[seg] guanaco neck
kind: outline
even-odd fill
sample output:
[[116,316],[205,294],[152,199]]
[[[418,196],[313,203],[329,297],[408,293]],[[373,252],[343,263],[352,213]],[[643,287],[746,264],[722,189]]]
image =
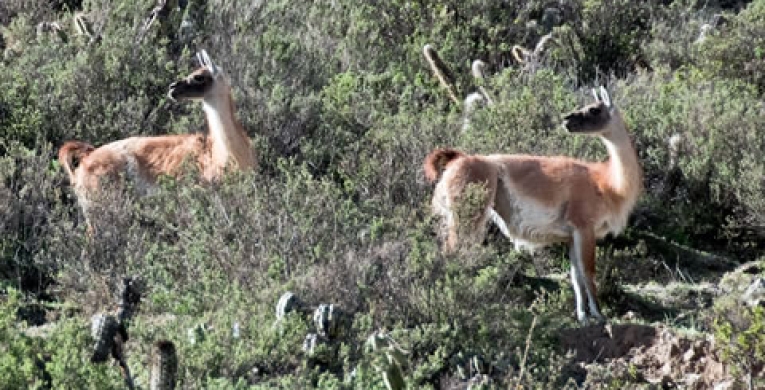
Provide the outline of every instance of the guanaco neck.
[[252,167],[254,163],[249,138],[235,116],[235,109],[228,85],[217,86],[217,93],[209,94],[203,100],[203,108],[205,112],[212,146],[212,160],[220,169],[225,168],[228,163],[233,162],[240,168]]
[[612,115],[608,130],[604,131],[601,136],[601,140],[605,145],[608,151],[609,159],[606,163],[608,167],[609,181],[609,185],[611,189],[616,195],[634,202],[642,188],[642,170],[638,162],[637,156],[631,141],[627,132],[626,126],[620,112],[615,109]]

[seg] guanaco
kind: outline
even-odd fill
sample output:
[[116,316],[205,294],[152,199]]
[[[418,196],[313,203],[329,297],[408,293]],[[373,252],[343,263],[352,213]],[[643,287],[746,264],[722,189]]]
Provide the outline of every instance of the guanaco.
[[[586,301],[591,316],[598,320],[604,320],[596,298],[595,271],[596,240],[610,233],[616,235],[622,231],[642,189],[642,171],[621,113],[611,101],[606,89],[601,86],[600,95],[593,89],[596,101],[564,117],[564,126],[569,132],[594,135],[599,137],[608,150],[609,158],[606,162],[588,162],[564,156],[553,157],[526,155],[470,155],[455,149],[435,149],[424,160],[425,177],[431,182],[437,182],[432,200],[433,212],[442,217],[447,234],[444,246],[445,251],[453,252],[458,244],[476,242],[484,237],[487,222],[491,220],[519,248],[531,249],[557,243],[568,243],[571,263],[571,279],[575,293],[577,318],[583,322],[587,320]],[[470,187],[479,187],[479,195],[467,200]]]
[[162,175],[177,176],[181,173],[183,164],[187,160],[195,163],[203,180],[208,182],[218,180],[227,169],[247,170],[256,168],[256,160],[249,137],[236,117],[229,82],[221,69],[214,63],[204,49],[196,55],[201,67],[186,77],[171,84],[168,93],[169,98],[176,101],[187,100],[200,101],[205,112],[208,126],[208,134],[196,134],[132,137],[106,144],[98,148],[80,141],[67,141],[59,150],[58,159],[66,172],[77,196],[78,202],[85,215],[89,232],[93,232],[92,220],[88,213],[93,200],[93,195],[100,190],[100,181],[105,178],[114,179],[122,175],[131,182],[139,194],[147,194],[154,189],[158,177]]

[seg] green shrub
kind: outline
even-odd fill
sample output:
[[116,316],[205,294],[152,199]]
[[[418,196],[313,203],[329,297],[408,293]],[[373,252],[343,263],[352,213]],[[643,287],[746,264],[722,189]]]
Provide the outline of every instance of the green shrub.
[[751,388],[755,388],[762,384],[762,378],[753,377],[765,364],[765,338],[763,330],[765,330],[765,310],[761,307],[738,309],[735,314],[730,311],[727,316],[721,316],[715,319],[714,326],[714,335],[721,352],[721,358],[733,368],[734,374],[740,376],[740,381],[747,384]]
[[[762,120],[756,108],[756,92],[746,84],[708,81],[697,71],[688,70],[668,75],[663,72],[637,79],[630,84],[622,83],[624,90],[616,95],[616,102],[624,107],[627,121],[631,124],[646,176],[646,203],[663,215],[657,222],[664,233],[685,236],[680,242],[696,239],[702,241],[717,240],[725,242],[750,224],[758,224],[763,214],[763,174],[765,167],[756,156],[765,150],[765,140],[758,135]],[[673,168],[669,140],[675,134],[679,139]],[[678,169],[681,174],[680,183],[671,183],[673,170]],[[710,213],[708,208],[698,208],[701,203],[720,212]]]
[[734,16],[725,24],[709,35],[702,45],[699,54],[701,66],[716,77],[728,79],[741,80],[756,86],[761,95],[765,90],[765,69],[763,63],[763,59],[765,55],[765,38],[763,38],[765,31],[765,1],[755,0],[738,14]]
[[105,364],[97,365],[89,363],[92,342],[88,326],[80,321],[72,319],[63,319],[58,322],[48,336],[30,336],[24,333],[30,331],[25,323],[18,321],[17,314],[24,303],[19,292],[11,288],[0,304],[0,339],[4,341],[0,347],[2,354],[0,360],[0,376],[3,388],[28,388],[32,389],[53,388],[93,388],[114,389],[123,387],[123,381],[118,372]]
[[655,11],[659,9],[654,1],[640,2],[633,2],[625,0],[592,0],[575,3],[574,12],[570,20],[565,23],[561,29],[555,29],[553,38],[556,42],[550,50],[551,61],[561,63],[574,68],[573,74],[581,83],[588,83],[612,74],[623,77],[637,68],[647,68],[646,59],[641,47],[649,37],[651,20]]

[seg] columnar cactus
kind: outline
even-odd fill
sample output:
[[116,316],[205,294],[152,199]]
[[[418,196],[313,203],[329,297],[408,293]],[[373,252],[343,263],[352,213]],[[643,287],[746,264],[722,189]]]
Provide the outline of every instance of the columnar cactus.
[[340,336],[343,331],[343,315],[342,311],[332,304],[320,304],[314,312],[313,321],[319,335],[330,339],[334,339]]
[[116,334],[119,326],[114,316],[100,313],[91,317],[91,335],[95,341],[91,358],[91,362],[97,363],[101,363],[106,361],[111,353],[114,342],[114,337]]
[[156,341],[152,349],[149,386],[150,390],[168,390],[175,389],[176,385],[176,379],[178,364],[178,359],[176,353],[176,349],[174,345],[171,341],[164,340]]

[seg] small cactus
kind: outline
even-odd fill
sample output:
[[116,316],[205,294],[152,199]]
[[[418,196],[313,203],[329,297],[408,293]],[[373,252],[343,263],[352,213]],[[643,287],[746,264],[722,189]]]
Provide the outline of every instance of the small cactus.
[[396,364],[389,364],[382,372],[384,382],[388,390],[401,390],[405,389],[406,385],[402,372],[401,367]]
[[470,367],[473,372],[477,374],[488,374],[488,369],[486,363],[482,357],[478,355],[474,355],[470,360]]
[[88,18],[86,14],[82,12],[76,12],[73,16],[72,22],[76,35],[83,35],[91,39],[94,39],[95,35],[93,31],[92,25]]
[[119,292],[118,308],[117,313],[117,318],[121,324],[123,323],[133,316],[133,314],[141,300],[142,294],[144,287],[143,282],[137,277],[127,277],[123,279],[123,283]]
[[319,336],[314,333],[310,333],[305,336],[302,348],[304,352],[306,352],[308,356],[312,356],[315,351],[317,344],[318,346],[319,340],[318,342]]
[[452,72],[439,56],[433,45],[428,44],[423,47],[423,53],[430,66],[433,73],[454,103],[463,108],[464,112],[462,131],[468,131],[471,127],[471,117],[477,109],[482,106],[494,106],[494,99],[485,87],[486,81],[486,73],[487,64],[480,60],[473,61],[471,67],[471,72],[478,90],[478,92],[468,94],[464,101],[460,101],[456,96],[461,94],[456,85],[456,79]]
[[[486,72],[487,65],[484,61],[478,60],[474,60],[471,66],[471,73],[475,80],[479,92],[479,96],[481,96],[487,106],[494,106],[494,100],[484,86],[487,75],[487,70]],[[471,99],[470,96],[476,94],[474,93],[467,97],[464,104],[466,113],[471,113],[476,108],[469,106],[468,100]]]
[[332,304],[320,304],[314,312],[313,320],[317,331],[320,336],[332,339],[338,338],[343,332],[345,318],[343,312],[334,305]]
[[477,374],[468,381],[467,390],[480,390],[489,389],[492,382],[491,378],[487,375],[483,374]]
[[491,383],[491,379],[488,374],[489,368],[482,356],[478,355],[474,355],[469,360],[470,371],[471,371],[473,375],[468,382],[467,390],[477,390],[488,389]]
[[204,341],[206,337],[206,333],[208,329],[204,323],[201,323],[187,330],[187,336],[190,343],[193,344],[200,343]]
[[403,375],[403,369],[407,361],[405,356],[407,352],[402,349],[387,333],[381,331],[375,333],[368,338],[366,344],[366,350],[383,355],[380,363],[374,364],[375,369],[382,374],[384,382],[388,390],[401,390],[405,388],[406,384]]
[[178,363],[175,346],[171,341],[163,340],[155,342],[152,350],[151,361],[149,387],[152,390],[168,390],[175,389],[176,383],[176,378]]
[[296,311],[301,311],[303,307],[302,303],[297,297],[294,293],[288,291],[283,294],[279,299],[276,308],[276,314],[277,320],[281,321],[288,313]]
[[101,363],[106,361],[110,355],[118,362],[128,390],[134,388],[133,380],[124,353],[124,345],[128,340],[127,324],[141,298],[141,289],[142,285],[138,278],[123,278],[123,286],[119,295],[118,309],[115,314],[96,314],[91,319],[91,332],[95,341],[94,350],[91,361],[95,363]]
[[328,363],[331,359],[333,352],[331,347],[329,344],[327,339],[315,333],[310,333],[305,336],[302,348],[306,355],[312,362],[319,363]]
[[553,33],[548,33],[540,38],[533,50],[531,50],[519,45],[514,45],[512,48],[512,53],[517,63],[521,65],[523,71],[530,73],[534,73],[541,68],[543,55],[548,44],[554,42]]

